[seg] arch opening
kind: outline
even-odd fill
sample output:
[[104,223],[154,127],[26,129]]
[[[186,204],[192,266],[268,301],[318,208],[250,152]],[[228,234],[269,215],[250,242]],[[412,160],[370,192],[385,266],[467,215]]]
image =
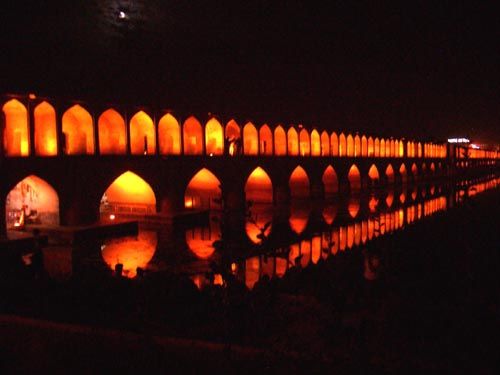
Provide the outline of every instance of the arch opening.
[[65,154],[70,155],[78,155],[85,154],[89,155],[94,153],[94,144],[93,123],[91,115],[84,108],[79,105],[74,105],[65,112],[62,118],[62,129],[65,140],[64,144],[65,146]]
[[331,155],[334,156],[338,156],[339,154],[339,142],[337,134],[334,132],[331,133],[330,139]]
[[190,116],[183,124],[183,150],[185,155],[203,155],[203,132],[202,127],[199,121],[193,116]]
[[187,186],[185,191],[184,202],[185,207],[191,209],[195,208],[198,209],[221,209],[221,184],[218,178],[211,172],[207,169],[203,168],[194,175]]
[[207,122],[205,126],[205,149],[207,155],[222,155],[224,151],[224,133],[222,125],[214,117]]
[[380,179],[379,171],[375,165],[376,164],[372,164],[369,170],[368,175],[371,184],[374,185],[378,183]]
[[249,122],[244,126],[243,130],[244,152],[245,155],[258,155],[258,148],[259,144],[258,139],[258,132],[255,126],[250,122]]
[[57,145],[56,114],[54,108],[47,102],[44,101],[36,106],[34,112],[35,134],[35,154],[42,156],[56,156],[58,149]]
[[274,133],[274,155],[279,156],[285,156],[287,153],[287,144],[286,133],[283,127],[279,125],[275,128]]
[[291,156],[295,156],[299,155],[299,145],[298,134],[296,130],[292,127],[288,130],[287,137],[288,155]]
[[320,136],[317,130],[315,128],[311,133],[311,155],[314,156],[320,156],[321,154],[321,148],[322,148]]
[[305,171],[301,166],[297,166],[292,173],[289,179],[290,192],[292,199],[302,199],[309,198],[310,194],[310,183],[308,175]]
[[270,156],[273,155],[273,137],[272,132],[268,125],[264,124],[260,129],[259,132],[260,154],[261,155],[266,155]]
[[177,120],[174,116],[167,112],[160,120],[158,126],[159,150],[161,155],[181,155],[181,133],[180,126]]
[[336,173],[334,169],[330,164],[325,170],[322,176],[322,180],[324,188],[324,191],[325,197],[330,197],[334,195],[336,193],[338,193],[338,178]]
[[354,163],[350,168],[348,174],[348,178],[350,190],[352,192],[359,192],[361,189],[361,176],[358,168]]
[[268,174],[260,167],[256,167],[249,176],[246,182],[245,187],[245,191],[246,201],[251,201],[257,203],[273,203],[273,189],[272,182]]
[[5,156],[29,156],[29,141],[28,118],[28,113],[26,108],[22,103],[15,99],[13,99],[4,104],[2,109],[5,117],[5,125],[3,141]]
[[156,145],[155,128],[151,117],[141,110],[130,119],[130,146],[131,154],[136,155],[152,155],[155,153]]
[[101,155],[118,154],[126,154],[126,132],[125,121],[119,113],[113,109],[108,109],[101,114],[98,120],[99,144],[99,150]]
[[321,156],[330,156],[330,139],[328,133],[325,131],[324,130],[321,134]]
[[299,151],[301,156],[310,156],[311,150],[311,146],[310,139],[308,131],[304,128],[300,131],[299,136]]
[[342,157],[347,155],[347,149],[346,138],[344,134],[342,132],[339,137],[339,151],[338,155]]

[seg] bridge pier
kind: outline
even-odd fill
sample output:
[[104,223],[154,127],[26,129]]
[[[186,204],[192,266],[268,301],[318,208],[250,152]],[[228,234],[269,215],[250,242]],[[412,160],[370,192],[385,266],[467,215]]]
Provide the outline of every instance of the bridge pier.
[[6,223],[6,195],[2,192],[0,195],[0,238],[5,237],[6,237],[6,230],[7,232]]
[[100,198],[92,195],[90,193],[84,186],[74,184],[59,195],[60,224],[64,226],[71,226],[86,225],[96,223],[100,218],[99,206]]

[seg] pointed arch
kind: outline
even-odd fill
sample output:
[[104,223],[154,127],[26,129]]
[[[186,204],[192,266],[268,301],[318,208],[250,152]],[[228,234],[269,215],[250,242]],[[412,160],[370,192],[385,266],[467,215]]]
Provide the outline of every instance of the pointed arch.
[[363,135],[361,139],[361,156],[363,157],[367,157],[368,155],[368,144],[367,139],[365,135]]
[[160,120],[158,124],[158,131],[159,151],[161,155],[181,155],[181,131],[179,123],[175,117],[171,114],[167,112]]
[[263,168],[257,166],[252,172],[247,179],[245,186],[245,191],[246,201],[251,201],[257,203],[273,203],[273,187],[272,182],[269,176]]
[[422,144],[419,142],[418,141],[417,148],[417,154],[418,158],[421,158],[422,156]]
[[5,156],[29,156],[29,140],[28,117],[28,113],[26,107],[22,103],[15,99],[12,99],[5,103],[2,109],[5,117],[5,125],[3,141]]
[[404,144],[403,140],[400,140],[399,145],[399,157],[404,157]]
[[191,208],[204,209],[213,208],[217,209],[220,208],[221,189],[221,185],[220,181],[212,172],[205,168],[202,168],[192,177],[185,190],[184,202],[186,208]]
[[386,139],[385,146],[385,157],[390,157],[394,155],[391,152],[391,141],[390,139]]
[[65,136],[65,153],[68,155],[72,155],[85,154],[89,155],[94,153],[94,134],[93,121],[91,116],[87,110],[77,104],[68,109],[63,115],[62,120],[62,130]]
[[299,136],[299,151],[301,156],[310,156],[311,146],[309,134],[307,130],[307,129],[304,128],[300,131]]
[[334,156],[339,156],[339,140],[337,134],[334,132],[333,131],[330,137],[330,147],[331,155]]
[[290,127],[287,133],[287,144],[288,148],[287,148],[289,157],[290,156],[298,156],[299,154],[299,147],[298,134],[294,127]]
[[359,192],[361,189],[361,177],[360,172],[358,168],[354,163],[350,168],[348,174],[348,179],[351,193],[352,192]]
[[320,156],[321,154],[321,143],[320,136],[317,130],[313,129],[311,133],[311,156]]
[[411,167],[411,171],[414,177],[417,177],[418,175],[418,169],[416,163],[413,163]]
[[246,155],[258,155],[258,133],[256,127],[250,121],[244,126],[243,131],[244,153]]
[[359,135],[356,134],[354,138],[354,156],[357,157],[361,156],[361,151],[362,153],[361,146],[361,140],[359,136]]
[[270,128],[267,124],[263,124],[259,130],[260,155],[265,155],[269,156],[273,155],[273,136],[272,132]]
[[130,146],[131,154],[136,155],[155,155],[156,145],[155,127],[153,121],[150,116],[143,111],[138,111],[130,120],[129,126],[130,136]]
[[140,176],[130,171],[126,171],[115,179],[106,190],[101,198],[100,207],[101,218],[106,219],[110,214],[119,215],[139,215],[152,214],[156,212],[156,197],[154,192],[150,185]]
[[338,192],[338,178],[336,173],[334,169],[330,164],[325,170],[322,176],[322,180],[324,188],[324,192],[326,198],[333,195]]
[[403,184],[407,182],[407,172],[406,167],[404,163],[402,163],[399,169],[400,177],[401,175],[401,180]]
[[351,134],[348,134],[346,141],[347,142],[346,147],[346,155],[349,157],[353,157],[355,151],[354,140]]
[[345,133],[341,133],[339,137],[339,156],[343,157],[347,155],[347,145],[346,138],[344,134]]
[[287,139],[286,134],[284,128],[280,125],[279,125],[275,128],[274,133],[274,155],[277,156],[285,156],[287,153]]
[[396,157],[396,154],[395,141],[396,140],[392,139],[390,141],[390,156],[392,157]]
[[126,126],[123,117],[115,110],[110,108],[105,111],[99,116],[98,121],[99,143],[99,151],[101,155],[118,154],[126,154]]
[[379,153],[380,157],[385,157],[386,155],[386,147],[385,140],[382,138],[380,141],[380,151]]
[[56,112],[52,105],[45,101],[43,101],[35,107],[34,111],[35,135],[35,154],[41,156],[53,156],[57,155],[58,150],[56,124]]
[[374,156],[376,157],[380,157],[380,142],[378,138],[375,138],[374,145]]
[[206,155],[222,155],[224,151],[224,131],[222,126],[219,121],[215,118],[211,118],[205,125],[205,145]]
[[323,131],[321,134],[321,156],[330,156],[330,139],[328,133],[329,132]]
[[47,182],[39,177],[31,174],[15,185],[13,189],[8,193],[6,201],[5,211],[7,228],[21,227],[27,224],[59,225],[59,198],[55,189]]
[[193,115],[184,121],[183,126],[183,149],[184,155],[203,155],[203,130],[201,124]]
[[289,180],[290,193],[292,198],[309,198],[310,194],[310,181],[308,176],[305,170],[299,165],[295,168],[290,177]]
[[379,172],[375,164],[372,164],[369,170],[368,175],[368,176],[372,182],[379,181],[380,177]]
[[231,139],[235,140],[241,138],[241,130],[239,126],[235,120],[231,119],[226,125],[225,130],[225,137]]
[[434,162],[431,162],[429,169],[432,174],[436,173],[435,172],[435,168],[436,170]]
[[389,184],[393,184],[394,182],[394,170],[391,164],[389,164],[386,169],[385,173],[387,180],[387,181]]

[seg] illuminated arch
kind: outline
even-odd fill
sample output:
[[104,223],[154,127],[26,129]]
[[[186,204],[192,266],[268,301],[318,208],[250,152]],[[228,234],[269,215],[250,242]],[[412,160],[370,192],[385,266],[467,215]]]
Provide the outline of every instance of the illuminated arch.
[[136,174],[130,171],[126,171],[114,180],[106,190],[101,198],[100,211],[102,219],[106,219],[111,215],[139,215],[152,214],[156,212],[156,199],[154,191],[146,181]]
[[150,116],[142,111],[140,111],[131,118],[129,125],[130,133],[130,146],[131,154],[136,155],[153,155],[155,152],[156,146],[155,127]]
[[387,181],[389,184],[393,184],[394,182],[394,172],[393,168],[391,164],[389,164],[386,169],[385,173],[387,180]]
[[99,150],[101,155],[114,154],[126,154],[126,128],[125,121],[119,113],[113,109],[108,109],[101,114],[98,120],[99,144]]
[[328,133],[329,132],[323,131],[321,134],[321,156],[330,156],[330,139]]
[[368,146],[367,139],[365,135],[363,135],[361,139],[361,156],[366,157],[368,156]]
[[287,153],[287,140],[285,131],[282,126],[277,126],[274,131],[274,154],[277,156],[285,156]]
[[412,143],[411,141],[407,141],[406,145],[407,149],[407,157],[413,157],[413,148]]
[[339,137],[339,156],[341,156],[342,157],[347,155],[347,147],[346,138],[344,134],[345,133],[341,133]]
[[175,117],[171,114],[167,112],[160,120],[158,124],[158,133],[159,151],[161,155],[181,155],[181,129],[179,123]]
[[414,162],[411,167],[411,171],[414,177],[416,177],[418,174],[418,169],[416,164]]
[[292,173],[289,179],[290,194],[292,198],[308,198],[310,195],[310,183],[308,175],[305,171],[301,166],[297,166]]
[[207,169],[203,168],[194,175],[187,186],[185,192],[185,198],[184,200],[186,208],[220,208],[221,189],[220,186],[221,184],[218,178],[211,172]]
[[224,133],[222,125],[214,117],[207,122],[205,126],[205,149],[207,155],[222,155],[224,151]]
[[353,157],[354,155],[355,150],[354,147],[354,140],[351,134],[348,134],[346,141],[347,142],[346,145],[346,155],[349,157]]
[[417,155],[420,159],[422,156],[422,144],[419,142],[418,141],[417,148]]
[[185,155],[203,155],[203,130],[201,124],[193,115],[184,121],[183,126],[183,150]]
[[26,108],[22,103],[15,99],[13,99],[4,104],[2,109],[5,117],[5,124],[3,144],[4,144],[4,151],[6,156],[29,156],[29,141],[28,118],[28,114]]
[[300,132],[299,135],[299,151],[301,156],[310,156],[310,147],[311,149],[310,138],[308,132],[304,127]]
[[361,188],[361,176],[358,168],[354,163],[350,168],[348,174],[348,179],[351,193],[352,192],[359,192]]
[[251,201],[257,203],[273,203],[273,187],[272,182],[268,174],[261,167],[257,167],[249,176],[246,182],[245,187],[245,195],[247,201]]
[[244,126],[243,131],[244,153],[246,155],[258,155],[258,132],[255,126],[250,122],[249,122]]
[[386,148],[385,141],[386,140],[382,139],[380,141],[380,149],[379,153],[380,157],[385,157],[386,155]]
[[404,157],[404,142],[401,140],[399,143],[399,157]]
[[221,236],[220,220],[209,220],[208,226],[191,228],[185,230],[185,238],[187,246],[192,253],[199,259],[207,259],[211,258],[215,251],[215,247],[213,245],[214,241],[219,240]]
[[289,224],[291,229],[297,234],[301,234],[306,228],[308,223],[311,210],[309,206],[305,207],[301,205],[292,204],[290,207],[290,211]]
[[294,127],[292,127],[288,130],[287,135],[287,143],[288,149],[287,147],[288,155],[291,156],[295,156],[299,155],[299,147],[298,134]]
[[372,137],[370,136],[367,141],[367,156],[369,157],[371,157],[375,156],[374,153],[374,141]]
[[267,124],[263,124],[259,130],[260,155],[269,155],[267,156],[273,155],[273,137],[272,132],[270,128]]
[[361,156],[361,140],[358,134],[354,138],[354,156],[357,157]]
[[407,181],[407,172],[406,167],[404,163],[402,163],[399,169],[399,172],[401,176],[402,183],[406,183]]
[[338,178],[336,173],[334,169],[330,164],[325,170],[322,176],[322,180],[324,188],[324,193],[327,197],[332,195],[338,192]]
[[74,105],[65,112],[62,118],[62,130],[65,136],[66,142],[65,146],[66,154],[70,155],[87,154],[94,154],[94,140],[93,121],[91,116],[84,108],[79,105]]
[[380,178],[378,169],[377,168],[374,163],[372,165],[369,170],[368,175],[370,179],[372,182],[379,181]]
[[57,142],[56,119],[56,113],[53,107],[45,101],[44,101],[35,107],[34,113],[35,133],[35,154],[42,156],[53,156],[57,155],[58,147]]
[[317,130],[313,129],[311,133],[311,156],[320,156],[321,154],[321,141],[320,136]]
[[333,131],[330,137],[330,141],[331,155],[334,156],[339,156],[339,142],[337,134],[334,132]]
[[375,138],[374,145],[374,156],[376,157],[380,157],[380,142],[378,138]]
[[226,125],[225,132],[225,137],[231,139],[235,140],[241,138],[241,130],[239,126],[235,120],[231,119]]
[[391,141],[390,139],[386,139],[385,146],[385,157],[390,157],[392,156],[391,151]]
[[34,175],[30,175],[21,181],[11,190],[7,196],[5,210],[7,229],[21,227],[27,224],[59,225],[59,200],[58,195],[54,188],[44,180]]
[[429,169],[432,174],[435,173],[435,168],[436,170],[434,162],[431,162]]
[[394,139],[391,139],[390,142],[390,155],[391,157],[395,157],[396,156],[395,143]]

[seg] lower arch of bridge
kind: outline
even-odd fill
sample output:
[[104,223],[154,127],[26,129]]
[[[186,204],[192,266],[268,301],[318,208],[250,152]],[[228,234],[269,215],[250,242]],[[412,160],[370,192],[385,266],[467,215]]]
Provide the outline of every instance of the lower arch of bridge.
[[249,176],[246,182],[245,187],[245,193],[246,201],[251,201],[255,203],[273,203],[273,187],[272,182],[268,174],[260,167],[256,167]]
[[324,188],[324,193],[325,197],[329,197],[333,195],[338,192],[338,178],[336,173],[334,169],[330,164],[325,170],[322,176],[322,180]]
[[350,168],[348,173],[348,177],[349,187],[351,192],[359,192],[361,189],[361,177],[360,172],[358,168],[354,163]]
[[309,198],[310,194],[310,183],[308,175],[305,171],[301,166],[297,166],[292,173],[289,179],[290,194],[292,199],[300,199]]
[[393,168],[391,164],[389,164],[386,169],[385,173],[387,180],[387,181],[389,184],[393,184],[394,183],[394,179],[395,177]]
[[221,185],[220,181],[212,172],[205,168],[203,168],[197,172],[190,181],[186,188],[184,198],[184,205],[186,208],[207,209],[218,209],[222,206],[220,202],[221,196]]
[[414,162],[411,167],[411,171],[414,177],[417,177],[418,173],[418,169],[416,164]]
[[372,164],[369,170],[368,175],[368,176],[372,182],[379,181],[380,177],[379,172],[375,164]]
[[114,180],[104,193],[101,199],[100,208],[101,219],[106,220],[113,217],[110,215],[139,215],[152,214],[156,212],[156,198],[153,190],[149,184],[138,175],[130,171],[126,171]]
[[407,172],[406,167],[404,163],[402,163],[399,169],[399,172],[401,176],[401,181],[402,183],[406,183],[407,181]]
[[7,229],[11,229],[28,224],[59,225],[59,198],[57,193],[52,186],[42,179],[34,175],[30,175],[19,182],[7,195],[5,211]]

